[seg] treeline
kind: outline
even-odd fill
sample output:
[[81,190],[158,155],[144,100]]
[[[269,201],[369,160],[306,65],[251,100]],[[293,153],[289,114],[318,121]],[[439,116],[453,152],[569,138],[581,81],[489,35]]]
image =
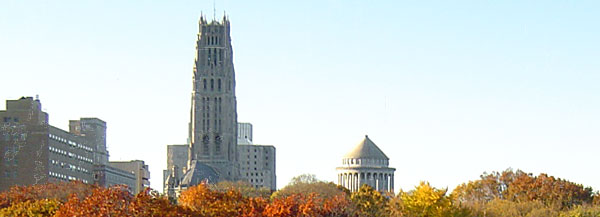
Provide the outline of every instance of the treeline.
[[0,193],[0,216],[160,216],[352,216],[417,216],[421,217],[452,216],[510,217],[519,216],[543,217],[548,216],[582,217],[600,216],[600,196],[590,188],[565,180],[542,174],[536,176],[517,170],[509,170],[481,175],[480,179],[459,185],[452,192],[433,187],[428,182],[422,182],[410,191],[402,191],[397,194],[382,194],[365,185],[357,192],[352,193],[347,189],[332,183],[318,180],[312,175],[303,175],[296,177],[285,188],[272,193],[266,189],[256,189],[243,182],[224,182],[211,185],[203,184],[187,189],[177,198],[169,198],[149,189],[133,196],[122,186],[103,188],[76,182],[18,187]]

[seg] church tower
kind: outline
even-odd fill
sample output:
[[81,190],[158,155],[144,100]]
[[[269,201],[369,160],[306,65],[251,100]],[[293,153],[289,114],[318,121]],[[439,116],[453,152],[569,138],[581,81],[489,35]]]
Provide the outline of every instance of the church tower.
[[197,168],[196,164],[200,163],[213,168],[219,180],[237,180],[239,176],[239,170],[237,150],[237,117],[235,87],[235,73],[233,63],[233,54],[230,33],[230,23],[225,15],[221,21],[214,20],[209,22],[202,16],[199,22],[199,31],[197,39],[195,65],[193,71],[193,85],[191,115],[189,126],[189,152],[188,169]]

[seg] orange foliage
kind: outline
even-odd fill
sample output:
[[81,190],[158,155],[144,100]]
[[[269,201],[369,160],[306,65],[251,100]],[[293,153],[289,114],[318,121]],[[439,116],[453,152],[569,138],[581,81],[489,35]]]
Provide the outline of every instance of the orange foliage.
[[272,203],[268,204],[263,212],[264,216],[320,216],[354,216],[354,210],[350,207],[353,207],[349,198],[345,193],[338,194],[328,199],[324,199],[316,194],[312,193],[308,195],[298,194],[294,194],[281,198],[275,199]]
[[137,194],[131,203],[129,207],[133,216],[159,216],[163,217],[178,216],[192,216],[193,213],[189,210],[177,205],[171,204],[167,197],[161,196],[155,191],[151,191],[150,188],[146,188],[145,190]]
[[207,184],[201,184],[189,188],[180,195],[179,200],[181,205],[195,212],[201,216],[258,216],[259,211],[263,209],[265,203],[264,199],[254,198],[252,199],[244,198],[239,191],[233,189],[223,192],[210,190]]
[[108,188],[96,188],[91,195],[83,199],[80,199],[74,196],[69,199],[57,212],[55,216],[60,217],[83,216],[87,216],[91,217],[96,216],[133,216],[133,215],[129,207],[133,197],[129,192],[122,187],[118,186]]
[[91,194],[93,190],[97,188],[96,186],[85,184],[79,181],[73,181],[66,183],[51,183],[28,186],[17,186],[13,187],[9,190],[0,193],[0,208],[4,208],[9,206],[12,204],[28,201],[32,201],[44,199],[55,199],[61,202],[66,202],[72,194],[79,198],[84,198]]

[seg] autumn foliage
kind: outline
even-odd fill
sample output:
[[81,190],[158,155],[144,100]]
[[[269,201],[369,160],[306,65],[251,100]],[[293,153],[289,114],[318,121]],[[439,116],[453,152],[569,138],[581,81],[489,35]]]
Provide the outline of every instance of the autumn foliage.
[[447,188],[436,188],[423,181],[411,191],[401,191],[396,195],[389,193],[381,193],[364,184],[357,192],[351,192],[340,186],[318,180],[314,176],[304,175],[297,177],[287,186],[271,195],[263,189],[251,189],[243,183],[200,184],[183,191],[176,202],[157,192],[147,189],[135,195],[122,186],[104,188],[77,182],[14,187],[7,191],[0,193],[0,216],[55,216],[59,217],[74,216],[168,216],[235,216],[258,217],[301,216],[337,216],[341,217],[366,216],[404,216],[408,217],[465,216],[507,217],[512,216],[534,216],[538,217],[553,216],[567,217],[576,216],[600,216],[600,196],[590,188],[544,174],[536,176],[517,170],[508,170],[501,172],[484,173],[480,179],[459,185],[449,194]]

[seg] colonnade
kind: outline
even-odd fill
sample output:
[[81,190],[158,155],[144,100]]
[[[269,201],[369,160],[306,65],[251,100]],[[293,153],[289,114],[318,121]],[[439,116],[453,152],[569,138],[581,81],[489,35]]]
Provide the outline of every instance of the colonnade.
[[394,175],[393,171],[388,172],[380,171],[367,171],[363,172],[359,171],[346,171],[338,173],[338,184],[343,186],[347,188],[352,192],[357,192],[362,184],[367,184],[372,187],[378,191],[383,192],[388,191],[393,192],[394,186]]

